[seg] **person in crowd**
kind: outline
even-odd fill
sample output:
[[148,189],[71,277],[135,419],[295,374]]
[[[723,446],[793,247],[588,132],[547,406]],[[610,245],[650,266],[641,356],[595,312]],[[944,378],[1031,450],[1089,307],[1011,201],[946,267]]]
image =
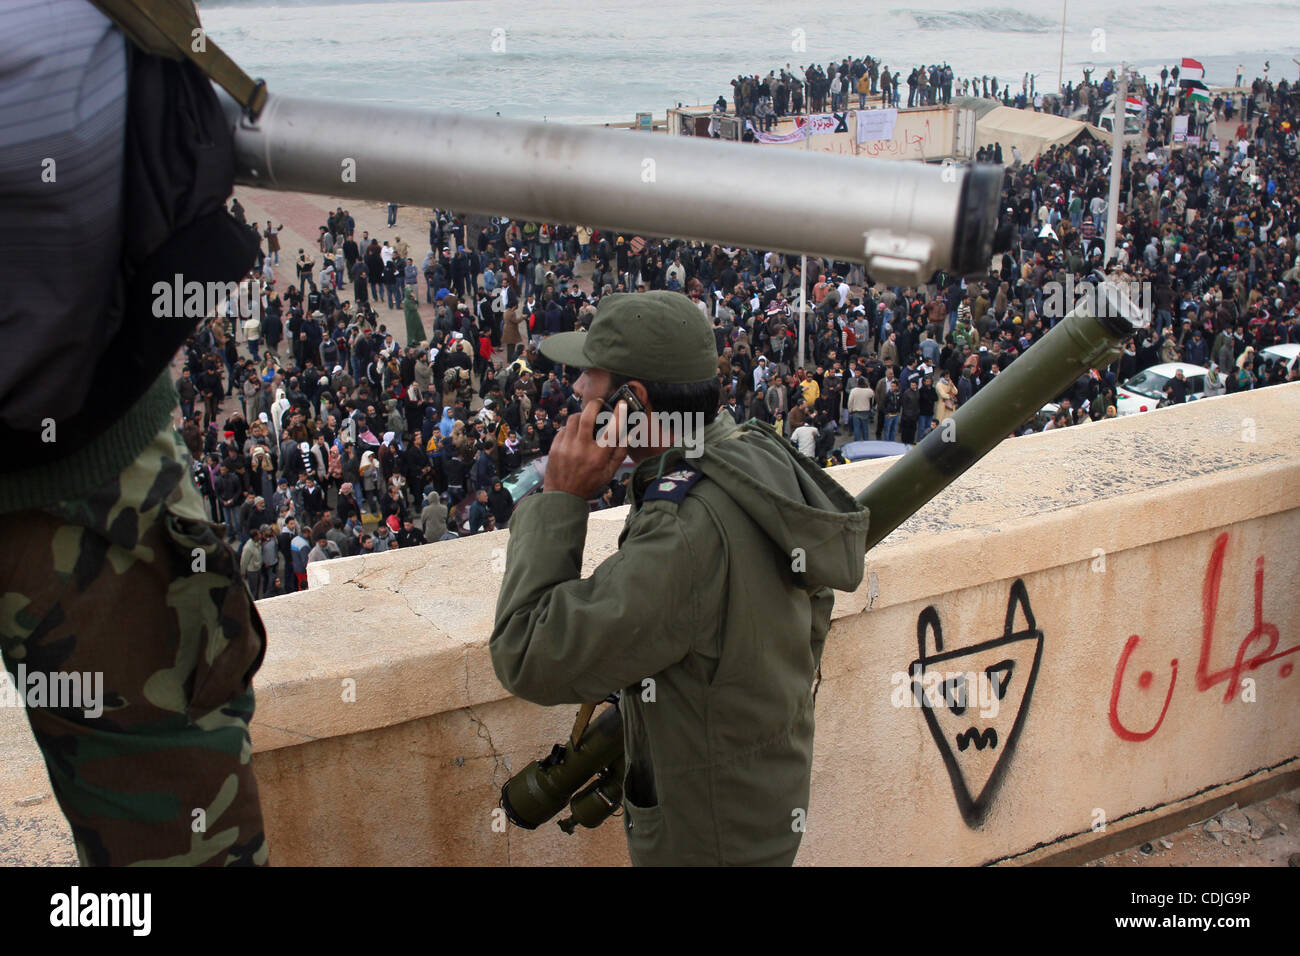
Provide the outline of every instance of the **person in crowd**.
[[[1012,241],[985,276],[964,281],[941,273],[910,289],[868,283],[862,270],[810,256],[811,300],[803,368],[790,303],[799,297],[798,262],[771,251],[608,232],[581,224],[529,223],[498,219],[479,226],[448,210],[436,210],[437,235],[419,269],[404,247],[382,245],[363,228],[361,241],[348,239],[344,218],[333,213],[320,236],[358,270],[352,302],[316,296],[310,268],[282,300],[270,287],[259,336],[231,337],[215,315],[185,344],[174,376],[191,451],[213,463],[195,470],[196,483],[223,522],[257,597],[302,587],[310,543],[327,535],[327,554],[347,552],[322,524],[338,520],[340,537],[362,554],[439,542],[453,513],[473,534],[507,527],[514,502],[501,479],[547,453],[563,420],[579,407],[569,384],[581,370],[552,364],[536,348],[552,335],[587,327],[604,297],[632,289],[679,291],[707,316],[717,347],[721,407],[737,423],[753,417],[770,422],[811,458],[825,460],[845,440],[920,441],[1041,338],[1069,308],[1054,293],[1067,281],[1094,281],[1117,263],[1151,295],[1157,333],[1125,343],[1118,361],[1071,392],[1070,414],[1100,420],[1115,416],[1117,387],[1148,366],[1173,358],[1208,369],[1206,392],[1232,392],[1294,379],[1296,372],[1259,361],[1262,348],[1300,341],[1300,166],[1296,164],[1297,95],[1282,81],[1260,85],[1261,110],[1221,150],[1137,151],[1126,164],[1123,187],[1134,195],[1117,232],[1117,261],[1101,263],[1110,145],[1090,142],[1050,146],[1006,171],[1004,191]],[[842,103],[853,93],[892,104],[896,84],[906,81],[912,102],[948,102],[953,83],[947,66],[894,68],[868,56],[806,71],[745,78],[735,85],[737,113],[763,120]],[[973,87],[1025,109],[1092,108],[1104,83],[1089,76],[1057,98],[1016,97],[994,77],[978,77]],[[391,332],[370,310],[376,298],[404,310],[403,329]],[[1181,101],[1146,98],[1149,114],[1167,124]],[[266,357],[250,378],[242,372],[256,340]],[[1187,401],[1186,377],[1174,376],[1166,401]],[[295,347],[287,359],[278,347],[283,326]],[[982,161],[1000,162],[1001,143],[984,150]],[[243,507],[250,494],[265,499],[265,512]],[[422,305],[416,292],[420,271],[429,287]]]

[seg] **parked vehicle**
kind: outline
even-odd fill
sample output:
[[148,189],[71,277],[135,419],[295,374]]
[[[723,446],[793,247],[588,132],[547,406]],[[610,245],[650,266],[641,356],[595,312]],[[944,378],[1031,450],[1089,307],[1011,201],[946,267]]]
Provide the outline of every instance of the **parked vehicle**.
[[1154,365],[1134,375],[1117,389],[1117,414],[1122,417],[1154,409],[1166,402],[1165,387],[1181,369],[1187,384],[1187,402],[1198,400],[1204,396],[1207,368],[1180,362]]
[[1300,344],[1282,344],[1266,347],[1259,352],[1259,359],[1268,365],[1270,370],[1278,363],[1282,363],[1288,372],[1296,369],[1300,364]]
[[848,462],[861,461],[898,456],[906,453],[910,449],[907,445],[899,442],[877,441],[858,441],[847,443],[839,449],[840,455]]
[[[511,496],[513,500],[512,513],[525,498],[544,491],[544,481],[548,456],[541,456],[522,466],[501,479],[503,487]],[[462,535],[469,533],[469,510],[475,499],[477,492],[472,489],[455,507],[455,525]],[[635,464],[629,456],[619,468],[614,477],[615,482],[621,481],[624,476],[630,475],[635,468]],[[594,509],[598,499],[593,499],[588,502],[590,508]]]

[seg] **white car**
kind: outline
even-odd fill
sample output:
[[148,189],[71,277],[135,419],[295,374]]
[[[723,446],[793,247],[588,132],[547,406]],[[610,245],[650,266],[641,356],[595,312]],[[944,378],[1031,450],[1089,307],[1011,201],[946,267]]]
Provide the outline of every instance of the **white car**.
[[1206,368],[1187,363],[1176,362],[1154,365],[1136,374],[1117,388],[1117,415],[1125,416],[1147,411],[1158,407],[1166,398],[1164,390],[1169,381],[1173,379],[1178,371],[1182,369],[1187,385],[1187,401],[1194,401],[1203,397],[1207,372]]
[[1282,344],[1267,347],[1261,350],[1259,354],[1260,360],[1267,364],[1270,368],[1279,363],[1283,363],[1288,371],[1297,367],[1297,362],[1300,357],[1300,344]]
[[1056,403],[1048,403],[1026,424],[1030,426],[1034,432],[1039,432],[1043,430],[1047,424],[1051,422],[1059,410],[1059,405]]

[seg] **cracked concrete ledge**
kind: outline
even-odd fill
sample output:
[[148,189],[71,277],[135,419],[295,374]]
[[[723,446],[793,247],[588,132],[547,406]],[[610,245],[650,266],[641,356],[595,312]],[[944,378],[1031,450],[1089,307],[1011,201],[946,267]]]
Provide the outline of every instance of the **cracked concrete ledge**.
[[[987,583],[1082,562],[1288,510],[1300,502],[1300,451],[1295,440],[1300,413],[1300,383],[1007,441],[890,536],[868,558],[869,575],[856,593],[837,595],[836,621]],[[255,752],[388,726],[509,697],[495,678],[487,648],[509,532],[498,532],[429,546],[310,565],[311,590],[258,602],[270,638],[266,660],[256,680],[257,714],[252,728]],[[595,513],[589,526],[584,575],[615,551],[625,510]],[[877,461],[839,467],[830,472],[854,494],[891,464]]]

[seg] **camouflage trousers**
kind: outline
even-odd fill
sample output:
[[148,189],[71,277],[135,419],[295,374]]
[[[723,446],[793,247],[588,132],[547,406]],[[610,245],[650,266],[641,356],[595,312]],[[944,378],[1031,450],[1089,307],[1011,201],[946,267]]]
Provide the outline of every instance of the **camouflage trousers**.
[[[21,695],[57,799],[70,824],[81,865],[264,865],[268,854],[251,758],[249,725],[255,705],[251,681],[265,654],[265,631],[221,527],[209,521],[191,476],[190,457],[180,435],[168,424],[118,477],[81,498],[0,518],[0,644],[11,694]],[[98,699],[86,690],[100,681]]]

